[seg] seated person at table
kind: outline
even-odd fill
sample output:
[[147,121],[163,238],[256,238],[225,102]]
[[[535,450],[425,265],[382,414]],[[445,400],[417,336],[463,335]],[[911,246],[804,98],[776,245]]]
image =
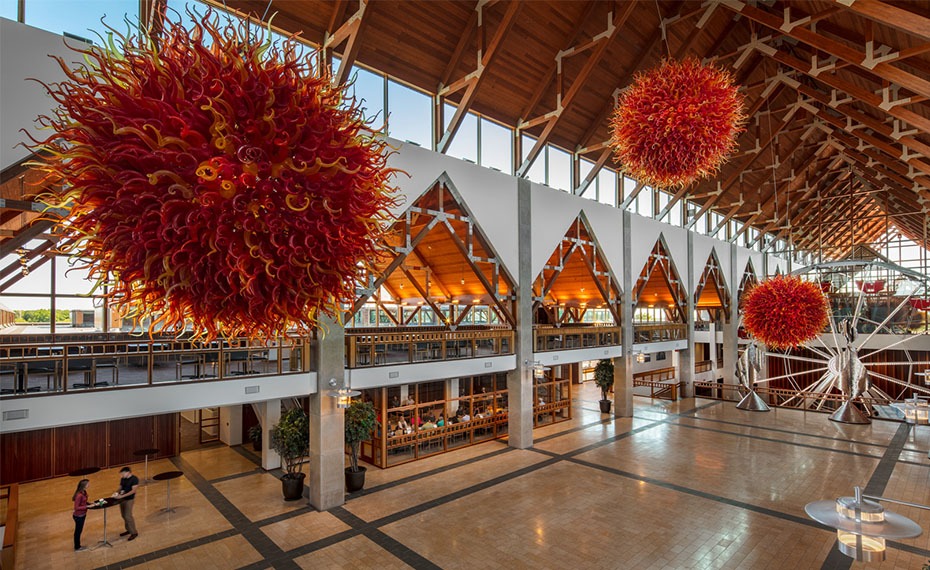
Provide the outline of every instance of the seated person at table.
[[471,417],[467,411],[465,411],[461,416],[460,421],[463,422],[467,422],[471,420]]
[[432,418],[427,418],[427,420],[420,428],[424,430],[429,429],[433,429],[437,428],[437,424],[433,421],[432,422]]
[[409,434],[412,430],[412,429],[404,417],[401,417],[397,424],[397,428],[401,433],[405,434]]
[[444,414],[440,414],[438,419],[436,422],[437,427],[444,427],[445,423],[445,421],[443,415]]

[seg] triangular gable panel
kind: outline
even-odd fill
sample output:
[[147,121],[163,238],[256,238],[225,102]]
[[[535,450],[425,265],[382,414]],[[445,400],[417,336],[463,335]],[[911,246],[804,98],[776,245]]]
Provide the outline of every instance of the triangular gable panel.
[[595,236],[602,255],[614,274],[619,278],[622,273],[623,265],[622,227],[623,221],[622,210],[615,207],[594,202],[590,202],[583,207],[583,212],[588,219],[591,231]]
[[[727,242],[723,242],[716,240],[714,248],[723,275],[732,293],[733,289],[736,285],[731,280],[731,275],[732,265],[730,256],[731,250],[730,252],[731,245]],[[740,277],[738,274],[734,282],[738,284]]]
[[688,230],[673,226],[667,226],[661,231],[667,245],[668,252],[682,281],[683,284],[687,285],[687,275],[689,260],[688,254],[687,237]]
[[399,173],[394,180],[404,198],[404,202],[396,209],[395,214],[401,214],[422,195],[433,187],[435,181],[445,172],[453,183],[487,238],[496,250],[503,264],[516,280],[518,274],[517,213],[517,183],[515,178],[492,170],[390,138],[389,143],[399,150],[389,158],[388,166],[402,170],[407,174]]
[[[763,273],[765,266],[765,254],[760,252],[750,251],[750,258],[756,271],[757,275],[761,275],[763,279],[764,277]],[[775,269],[771,269],[772,273]]]
[[[565,236],[566,229],[577,217],[581,209],[582,201],[569,194],[533,183],[531,189],[532,195],[531,199],[532,239],[531,274],[535,276],[541,272],[552,253]],[[516,220],[515,214],[512,220]]]
[[[751,257],[752,251],[740,246],[741,247],[737,247],[736,255],[737,269],[736,269],[738,278],[742,280],[742,276]],[[759,276],[758,274],[762,267],[760,263],[754,260],[753,261],[753,266],[755,269],[757,277]]]
[[[693,250],[692,267],[694,278],[693,283],[691,283],[689,293],[693,294],[696,290],[700,279],[704,271],[705,267],[717,241],[706,236],[695,234],[693,237]],[[724,275],[725,279],[728,276]]]
[[776,274],[776,269],[780,274],[784,275],[788,273],[787,269],[788,265],[786,260],[780,257],[770,256],[768,258],[770,274]]
[[630,216],[631,224],[631,268],[633,277],[640,275],[659,237],[663,230],[669,228],[669,226],[660,222],[634,214]]

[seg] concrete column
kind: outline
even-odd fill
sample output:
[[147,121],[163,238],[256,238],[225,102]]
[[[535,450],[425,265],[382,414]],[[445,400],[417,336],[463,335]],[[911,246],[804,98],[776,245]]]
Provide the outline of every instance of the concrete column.
[[325,317],[321,321],[321,333],[324,329],[326,334],[316,341],[314,360],[317,364],[318,392],[309,397],[310,443],[309,472],[309,504],[321,512],[345,503],[345,450],[344,411],[336,407],[337,400],[329,395],[331,379],[335,379],[339,388],[343,387],[346,378],[345,361],[345,335],[343,325]]
[[[723,384],[735,386],[739,383],[736,377],[736,362],[738,358],[738,328],[739,324],[738,301],[738,290],[744,268],[737,267],[737,248],[736,244],[730,244],[730,273],[727,277],[727,285],[729,289],[732,306],[729,319],[721,324],[723,331]],[[737,396],[736,392],[728,390],[727,396],[731,399]]]
[[[708,352],[706,356],[711,362],[712,379],[715,380],[718,376],[716,357],[717,351],[717,321],[711,321],[708,330],[710,337],[710,341],[708,345]],[[723,315],[722,310],[717,313]]]
[[633,319],[633,311],[635,304],[633,293],[631,221],[631,215],[629,211],[623,210],[622,238],[623,264],[621,280],[622,296],[621,328],[622,332],[622,353],[620,357],[613,359],[614,369],[614,414],[618,417],[633,417],[633,340],[634,336]]
[[531,188],[529,180],[522,178],[517,178],[518,204],[518,262],[517,279],[519,284],[517,288],[515,346],[516,368],[508,373],[507,380],[509,409],[508,414],[508,441],[510,446],[520,449],[530,448],[533,443],[533,368],[534,356],[533,345],[532,283],[533,279],[531,263],[532,243],[531,220]]
[[685,309],[687,327],[686,332],[687,347],[680,351],[678,373],[679,382],[682,388],[681,396],[691,398],[694,394],[694,388],[693,383],[694,379],[695,321],[695,311],[696,301],[694,297],[694,290],[696,286],[696,277],[694,271],[694,233],[690,231],[687,234],[687,266],[685,278],[688,305]]
[[257,407],[260,412],[260,417],[262,428],[262,453],[261,457],[263,470],[271,470],[281,467],[281,461],[280,456],[271,448],[271,428],[275,426],[279,423],[281,414],[281,399],[276,399],[259,403]]
[[242,409],[241,405],[226,407],[220,407],[219,410],[220,421],[219,432],[220,441],[230,446],[242,444]]

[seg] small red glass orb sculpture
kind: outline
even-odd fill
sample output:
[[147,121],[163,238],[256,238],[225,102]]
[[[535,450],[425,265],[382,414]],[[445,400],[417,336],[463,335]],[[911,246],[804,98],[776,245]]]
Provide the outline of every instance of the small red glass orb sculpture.
[[293,39],[274,44],[264,39],[261,27],[221,20],[209,12],[189,30],[177,22],[166,27],[157,42],[143,35],[118,38],[117,49],[77,48],[88,63],[74,70],[58,59],[68,79],[45,87],[60,107],[42,120],[54,133],[31,147],[51,157],[39,166],[47,171],[48,204],[71,209],[61,229],[70,252],[89,261],[90,276],[109,286],[108,298],[118,309],[138,320],[150,318],[149,332],[180,332],[187,327],[203,339],[225,336],[274,337],[294,328],[301,334],[315,327],[321,314],[334,315],[355,298],[356,278],[377,253],[375,244],[395,202],[384,141],[374,136],[355,101],[308,57],[298,58]]
[[745,120],[742,97],[728,72],[702,64],[697,59],[689,58],[682,61],[666,60],[657,68],[637,75],[635,81],[621,96],[610,124],[612,131],[611,146],[614,150],[614,158],[625,172],[639,181],[657,187],[682,187],[716,172],[736,146],[736,138]]
[[754,338],[775,349],[795,348],[820,334],[828,322],[828,304],[819,284],[814,282],[805,281],[795,276],[776,276],[760,283],[746,292],[743,301],[743,326]]

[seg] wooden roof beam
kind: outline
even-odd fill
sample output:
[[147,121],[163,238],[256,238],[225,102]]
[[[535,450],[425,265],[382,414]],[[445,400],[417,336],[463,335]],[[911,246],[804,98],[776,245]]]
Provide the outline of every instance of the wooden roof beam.
[[[908,89],[920,95],[930,96],[930,81],[882,61],[881,57],[870,52],[871,42],[866,42],[866,54],[844,43],[819,34],[815,30],[798,25],[785,29],[791,17],[791,7],[785,7],[781,17],[766,10],[745,3],[739,0],[724,0],[723,5],[745,16],[751,20],[778,32],[782,32],[789,36],[831,56],[850,63],[862,70],[875,76]],[[813,67],[826,70],[827,64],[822,69],[817,61],[816,51],[812,61]]]
[[[479,59],[477,69],[451,85],[442,88],[438,95],[443,97],[464,87],[465,91],[448,126],[437,144],[437,152],[444,153],[448,150],[453,138],[474,101],[479,86],[486,74],[485,72],[499,52],[504,38],[513,24],[523,2],[511,2],[507,4],[507,9],[493,37],[485,49],[479,46]],[[478,19],[479,35],[482,31],[483,18],[479,12]],[[480,12],[484,8],[480,1],[476,9]]]
[[368,0],[359,0],[359,8],[342,26],[331,34],[327,33],[323,45],[323,50],[326,54],[331,53],[332,49],[346,42],[339,68],[332,82],[338,85],[344,84],[348,79],[357,57],[361,44],[359,39],[369,19],[365,16],[371,12],[368,6]]
[[[872,107],[881,113],[885,113],[925,133],[930,134],[930,119],[923,116],[900,105],[887,108],[881,96],[861,87],[834,74],[824,73],[818,69],[815,62],[805,61],[779,49],[762,42],[756,42],[752,47],[768,57],[810,77],[823,84],[847,94],[853,98]],[[900,136],[907,136],[913,134],[896,127],[895,132]]]
[[453,73],[459,66],[465,49],[475,32],[478,21],[478,8],[480,4],[480,0],[476,0],[475,7],[472,11],[464,30],[459,39],[452,56],[448,62],[441,76],[437,91],[440,92],[450,80]]
[[[521,121],[529,117],[533,112],[545,94],[546,90],[555,78],[561,68],[559,54],[557,54],[554,63],[548,70],[532,92],[533,96],[529,103],[525,106],[520,115]],[[582,31],[592,14],[594,9],[599,3],[595,0],[589,0],[567,41],[563,43],[566,47],[559,52],[560,54],[570,49],[580,40]]]
[[847,10],[876,22],[930,41],[930,17],[896,6],[877,0],[832,0],[838,5]]
[[[558,97],[558,104],[556,110],[546,114],[545,127],[526,157],[514,174],[519,177],[524,177],[548,141],[554,129],[565,112],[571,105],[592,72],[600,62],[609,44],[623,26],[637,5],[634,1],[619,5],[618,10],[612,21],[608,22],[607,30],[588,42],[593,47],[593,51],[586,61],[583,67],[564,96],[559,92]],[[559,60],[563,54],[570,56],[572,51],[583,51],[590,47],[586,44],[570,49],[569,53],[560,52]],[[526,127],[529,123],[517,126],[518,132]]]

